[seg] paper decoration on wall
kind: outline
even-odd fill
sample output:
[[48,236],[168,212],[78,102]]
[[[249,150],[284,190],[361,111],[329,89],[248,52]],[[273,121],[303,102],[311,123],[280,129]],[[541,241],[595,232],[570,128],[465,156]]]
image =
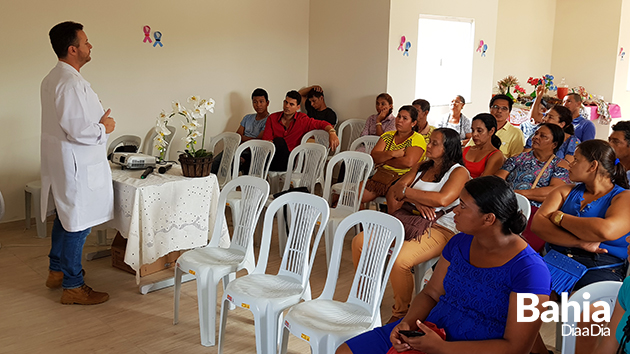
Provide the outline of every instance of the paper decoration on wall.
[[150,37],[151,30],[150,26],[146,25],[143,28],[143,29],[145,36],[143,42],[144,43],[146,43],[148,41],[150,43],[152,43],[152,41]]
[[398,50],[403,51],[404,51],[403,46],[404,45],[406,41],[406,37],[404,36],[402,36],[401,39],[400,46],[399,44]]
[[476,51],[477,52],[481,52],[483,48],[484,44],[484,41],[482,40],[480,40],[479,45]]
[[487,44],[484,44],[483,46],[483,50],[481,56],[484,57],[486,56],[486,52],[488,48]]
[[161,46],[159,47],[163,47],[161,40],[162,35],[160,31],[155,31],[154,33],[155,43],[153,45],[154,48],[158,43]]
[[411,48],[411,44],[408,40],[405,45],[405,52],[404,50],[403,56],[409,56],[409,49]]
[[620,60],[624,61],[622,60],[624,60],[625,52],[623,49],[623,47],[621,47],[619,53]]

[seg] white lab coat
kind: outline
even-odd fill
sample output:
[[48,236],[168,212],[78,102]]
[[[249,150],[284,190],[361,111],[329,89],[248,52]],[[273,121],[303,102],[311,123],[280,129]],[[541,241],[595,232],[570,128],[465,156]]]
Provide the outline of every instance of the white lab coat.
[[77,232],[105,222],[113,218],[113,188],[110,168],[107,159],[107,137],[104,125],[99,123],[104,111],[98,97],[89,84],[76,69],[64,62],[60,61],[42,81],[41,88],[42,122],[41,143],[41,173],[42,189],[41,193],[42,217],[45,221],[49,190],[52,189],[58,216],[62,225],[66,231]]

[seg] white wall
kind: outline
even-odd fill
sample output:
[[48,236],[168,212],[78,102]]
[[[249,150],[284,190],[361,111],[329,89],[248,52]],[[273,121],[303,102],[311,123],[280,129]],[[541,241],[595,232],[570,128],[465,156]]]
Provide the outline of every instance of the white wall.
[[620,48],[624,48],[625,55],[622,61],[618,55],[616,58],[615,73],[613,87],[612,102],[620,105],[622,113],[622,119],[626,120],[630,120],[630,92],[627,91],[629,65],[630,61],[630,0],[623,0],[621,11],[621,18],[619,30],[619,36],[617,48],[617,54]]
[[387,89],[387,56],[389,13],[389,0],[374,0],[370,1],[352,0],[316,0],[310,2],[309,55],[308,85],[318,84],[324,87],[327,105],[336,111],[339,121],[355,118],[365,119],[375,112],[374,104],[376,96]]
[[[463,108],[463,113],[469,117],[488,110],[488,103],[491,97],[493,82],[493,70],[497,43],[496,37],[498,6],[499,0],[445,0],[441,1],[425,0],[396,0],[391,3],[390,18],[388,77],[387,90],[393,96],[397,107],[404,104],[409,104],[415,99],[421,97],[415,97],[416,55],[422,55],[417,41],[419,15],[423,14],[475,19],[475,45],[481,40],[488,44],[488,50],[485,57],[481,57],[479,53],[475,52],[473,62],[472,96],[470,102]],[[403,56],[397,49],[400,43],[400,38],[404,35],[412,44],[409,57]],[[432,107],[429,117],[430,122],[436,121],[440,116],[448,111],[447,105],[440,107]],[[460,94],[453,91],[453,96]]]
[[[263,3],[252,0],[221,1],[217,0],[193,0],[184,2],[111,0],[106,2],[89,1],[81,2],[65,0],[49,1],[33,0],[18,2],[4,1],[0,13],[0,31],[3,35],[3,56],[0,68],[0,148],[4,151],[0,158],[0,188],[8,205],[4,221],[24,218],[24,186],[28,181],[39,179],[39,165],[40,114],[39,87],[42,79],[57,62],[48,39],[48,30],[57,23],[68,20],[82,22],[93,46],[92,59],[81,71],[99,96],[104,106],[112,108],[112,115],[118,123],[111,139],[123,134],[135,134],[144,137],[160,110],[169,110],[171,100],[184,101],[191,93],[213,98],[218,102],[206,135],[211,136],[226,130],[235,131],[244,114],[253,112],[249,95],[257,87],[265,87],[270,94],[271,110],[280,110],[283,97],[288,90],[298,88],[307,83],[309,7],[309,0],[282,0]],[[144,37],[142,27],[147,24],[163,33],[164,48],[154,48],[142,41]],[[183,149],[179,133],[174,140],[173,150]]]
[[[493,84],[509,75],[513,75],[519,79],[520,85],[526,89],[528,93],[533,91],[533,86],[527,84],[528,77],[540,77],[546,74],[551,74],[551,63],[556,5],[556,0],[532,0],[522,1],[500,0],[498,9],[494,74]],[[557,78],[557,83],[560,84],[560,78]]]

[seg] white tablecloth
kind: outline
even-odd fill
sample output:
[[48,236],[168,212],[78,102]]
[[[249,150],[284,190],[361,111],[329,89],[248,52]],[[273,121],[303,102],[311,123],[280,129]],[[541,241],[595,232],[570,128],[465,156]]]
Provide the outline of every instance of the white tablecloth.
[[[152,173],[145,179],[139,179],[144,170],[121,170],[120,166],[111,164],[114,189],[114,219],[108,224],[119,231],[128,240],[124,261],[137,272],[142,264],[149,264],[172,251],[190,249],[206,245],[213,232],[216,217],[219,194],[219,188],[216,176],[212,174],[203,178],[189,178],[183,177],[180,166],[174,165],[166,174]],[[229,246],[229,237],[225,217],[220,217],[224,225],[220,244],[223,248]]]

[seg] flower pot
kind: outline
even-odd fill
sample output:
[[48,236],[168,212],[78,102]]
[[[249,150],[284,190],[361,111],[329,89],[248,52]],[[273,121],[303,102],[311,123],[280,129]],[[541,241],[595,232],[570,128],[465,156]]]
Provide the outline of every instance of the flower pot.
[[185,177],[205,177],[210,174],[213,157],[190,157],[185,154],[179,154],[179,161],[182,168],[182,172]]

